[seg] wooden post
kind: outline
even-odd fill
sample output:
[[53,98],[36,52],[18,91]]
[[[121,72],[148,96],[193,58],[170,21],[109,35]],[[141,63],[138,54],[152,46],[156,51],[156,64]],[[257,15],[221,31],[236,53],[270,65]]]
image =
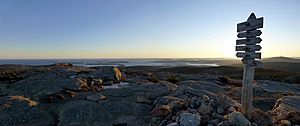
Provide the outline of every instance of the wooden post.
[[254,77],[254,67],[246,64],[244,64],[243,80],[242,95],[242,102],[241,100],[242,106],[242,112],[249,120],[251,117],[251,113],[253,109],[252,103],[253,97],[253,88],[252,84]]
[[258,61],[254,59],[261,59],[261,53],[257,51],[261,51],[261,46],[256,44],[259,44],[262,40],[262,39],[258,37],[263,33],[257,28],[262,28],[263,26],[263,18],[256,18],[256,17],[253,12],[249,17],[246,22],[244,22],[237,24],[237,30],[238,34],[237,37],[243,39],[240,39],[236,40],[236,51],[243,51],[241,52],[237,52],[236,56],[239,57],[243,57],[242,61],[244,64],[243,80],[242,95],[241,101],[242,107],[242,113],[249,119],[251,119],[251,115],[253,108],[252,102],[253,100],[253,88],[252,84],[254,79],[254,72],[255,66],[262,64]]

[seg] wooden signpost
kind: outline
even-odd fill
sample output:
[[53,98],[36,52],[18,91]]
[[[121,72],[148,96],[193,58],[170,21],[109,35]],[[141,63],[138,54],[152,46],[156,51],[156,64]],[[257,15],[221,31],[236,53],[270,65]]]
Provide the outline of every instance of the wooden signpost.
[[249,120],[251,117],[251,113],[253,109],[252,101],[253,99],[253,89],[252,84],[254,77],[254,70],[255,66],[261,65],[260,61],[254,60],[257,59],[261,59],[261,53],[257,52],[261,50],[261,46],[256,44],[259,44],[262,40],[259,36],[263,33],[259,30],[256,29],[261,28],[263,28],[263,17],[259,18],[256,18],[255,14],[251,12],[251,14],[246,22],[244,22],[237,24],[237,30],[238,34],[237,37],[243,39],[240,39],[236,40],[236,51],[240,51],[235,55],[240,58],[243,58],[242,61],[244,65],[243,79],[242,98],[241,102],[242,106],[242,112]]

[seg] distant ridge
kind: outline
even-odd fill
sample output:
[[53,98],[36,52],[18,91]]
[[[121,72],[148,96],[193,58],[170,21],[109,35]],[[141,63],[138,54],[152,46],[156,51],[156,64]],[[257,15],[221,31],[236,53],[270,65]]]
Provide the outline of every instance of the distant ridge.
[[280,56],[278,57],[274,57],[262,59],[263,64],[263,68],[267,69],[271,69],[276,70],[290,72],[295,72],[300,73],[300,59],[293,58]]
[[300,59],[293,58],[281,56],[277,57],[265,58],[261,60],[264,62],[300,62]]

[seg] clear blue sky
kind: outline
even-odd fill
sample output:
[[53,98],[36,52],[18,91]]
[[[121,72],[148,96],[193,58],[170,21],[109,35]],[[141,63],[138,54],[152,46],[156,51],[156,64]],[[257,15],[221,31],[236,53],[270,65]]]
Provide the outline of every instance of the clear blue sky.
[[88,0],[0,0],[0,59],[29,58],[168,58],[182,58],[235,57],[235,53],[234,49],[236,36],[236,24],[245,21],[252,11],[259,17],[265,18],[261,44],[263,57],[282,56],[300,57],[300,0],[253,0],[249,1],[239,0],[208,0],[204,1],[196,0]]

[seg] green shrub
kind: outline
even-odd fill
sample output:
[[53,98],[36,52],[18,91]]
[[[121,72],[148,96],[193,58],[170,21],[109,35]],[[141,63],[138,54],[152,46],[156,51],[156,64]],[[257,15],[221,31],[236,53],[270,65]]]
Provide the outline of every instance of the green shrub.
[[177,83],[181,81],[176,77],[177,76],[172,75],[168,77],[166,81],[167,81],[171,83]]

